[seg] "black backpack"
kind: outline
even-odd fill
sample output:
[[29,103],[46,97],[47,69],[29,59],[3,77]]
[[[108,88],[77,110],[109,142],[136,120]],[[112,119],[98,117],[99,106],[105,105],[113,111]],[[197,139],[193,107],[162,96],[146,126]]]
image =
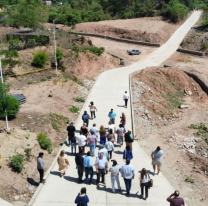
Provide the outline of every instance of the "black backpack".
[[79,206],[84,206],[84,201],[82,200],[76,205]]

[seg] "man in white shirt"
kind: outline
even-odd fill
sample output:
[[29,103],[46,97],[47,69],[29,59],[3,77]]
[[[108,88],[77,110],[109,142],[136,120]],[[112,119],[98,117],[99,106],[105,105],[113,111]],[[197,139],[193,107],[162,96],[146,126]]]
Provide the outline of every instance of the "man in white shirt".
[[109,169],[109,172],[111,172],[111,178],[112,190],[114,194],[115,192],[115,181],[117,182],[118,188],[120,191],[121,189],[119,178],[119,172],[120,166],[118,165],[116,160],[111,160],[113,163],[112,167]]
[[108,130],[108,132],[111,128],[112,130],[112,132],[115,133],[116,129],[115,125],[110,122],[112,121],[109,121]]
[[127,159],[126,161],[126,165],[123,165],[120,170],[120,172],[123,178],[124,178],[125,186],[126,184],[127,195],[131,194],[130,193],[131,187],[132,178],[133,180],[135,175],[135,170],[133,166],[131,165],[130,164],[130,160]]
[[95,123],[93,123],[93,127],[90,128],[90,133],[93,132],[94,132],[94,135],[98,138],[99,129],[97,128]]
[[83,152],[85,152],[85,147],[87,138],[85,138],[87,137],[83,135],[82,131],[80,131],[80,136],[76,136],[76,140],[78,141],[79,153],[82,148]]
[[126,90],[124,96],[123,94],[123,99],[125,102],[125,107],[127,108],[128,101],[129,97],[129,95]]

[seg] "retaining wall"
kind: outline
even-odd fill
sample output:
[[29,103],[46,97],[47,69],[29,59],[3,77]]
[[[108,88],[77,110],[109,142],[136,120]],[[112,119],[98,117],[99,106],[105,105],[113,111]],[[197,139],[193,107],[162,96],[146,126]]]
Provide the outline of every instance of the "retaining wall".
[[115,41],[127,43],[131,44],[135,44],[148,46],[155,47],[160,47],[161,45],[162,44],[151,43],[138,41],[134,40],[130,40],[122,38],[119,38],[108,36],[97,34],[91,33],[75,32],[69,32],[72,34],[82,35],[85,36],[89,36],[107,39]]
[[178,47],[177,51],[183,53],[194,55],[201,56],[205,56],[205,53],[203,52],[196,51],[190,50],[179,48]]

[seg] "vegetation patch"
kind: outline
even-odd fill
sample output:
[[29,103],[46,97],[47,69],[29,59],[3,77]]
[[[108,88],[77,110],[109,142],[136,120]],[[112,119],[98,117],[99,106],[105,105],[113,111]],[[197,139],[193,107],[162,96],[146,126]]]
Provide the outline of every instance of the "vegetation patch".
[[50,139],[48,139],[46,135],[41,133],[37,136],[37,138],[41,148],[44,150],[47,150],[49,153],[52,152],[52,144]]
[[79,107],[75,106],[71,106],[69,109],[70,112],[74,113],[78,113],[79,109]]
[[64,81],[68,81],[69,80],[73,81],[82,86],[84,86],[83,82],[81,80],[74,76],[67,74],[68,75],[64,75]]
[[40,51],[41,52],[37,52],[34,56],[32,61],[32,65],[36,67],[41,67],[41,68],[48,62],[49,56],[47,53]]
[[18,155],[15,155],[11,157],[10,158],[10,166],[12,169],[14,171],[18,173],[20,173],[24,167],[23,160],[24,160],[24,156],[20,154],[16,154]]
[[54,129],[59,132],[60,132],[60,128],[56,121],[57,120],[53,117],[49,118],[51,119],[51,124],[53,128]]
[[185,180],[185,182],[192,183],[194,183],[196,181],[190,177],[187,177]]
[[81,97],[77,97],[75,100],[75,102],[83,102],[81,103],[85,102],[85,99]]

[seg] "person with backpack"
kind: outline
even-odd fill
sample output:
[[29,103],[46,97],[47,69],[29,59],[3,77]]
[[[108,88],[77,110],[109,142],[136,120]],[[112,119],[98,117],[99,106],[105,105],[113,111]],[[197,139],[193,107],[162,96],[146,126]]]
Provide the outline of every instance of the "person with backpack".
[[88,203],[89,202],[89,198],[86,193],[86,188],[85,187],[81,189],[81,191],[77,196],[75,200],[75,202],[77,205],[78,206],[88,206],[87,202]]
[[[148,196],[149,183],[150,179],[149,174],[147,172],[145,168],[143,168],[140,175],[139,179],[140,179],[141,195],[144,200],[145,200],[149,197]],[[145,189],[145,199],[144,196],[144,187]]]
[[112,167],[109,169],[109,172],[111,172],[111,180],[112,188],[112,192],[115,193],[115,181],[117,182],[118,188],[120,192],[121,188],[119,178],[119,172],[120,166],[118,165],[116,160],[111,160],[113,163]]
[[129,160],[133,159],[133,156],[132,151],[129,146],[126,146],[126,150],[124,150],[123,155],[123,159],[125,160],[129,159]]

